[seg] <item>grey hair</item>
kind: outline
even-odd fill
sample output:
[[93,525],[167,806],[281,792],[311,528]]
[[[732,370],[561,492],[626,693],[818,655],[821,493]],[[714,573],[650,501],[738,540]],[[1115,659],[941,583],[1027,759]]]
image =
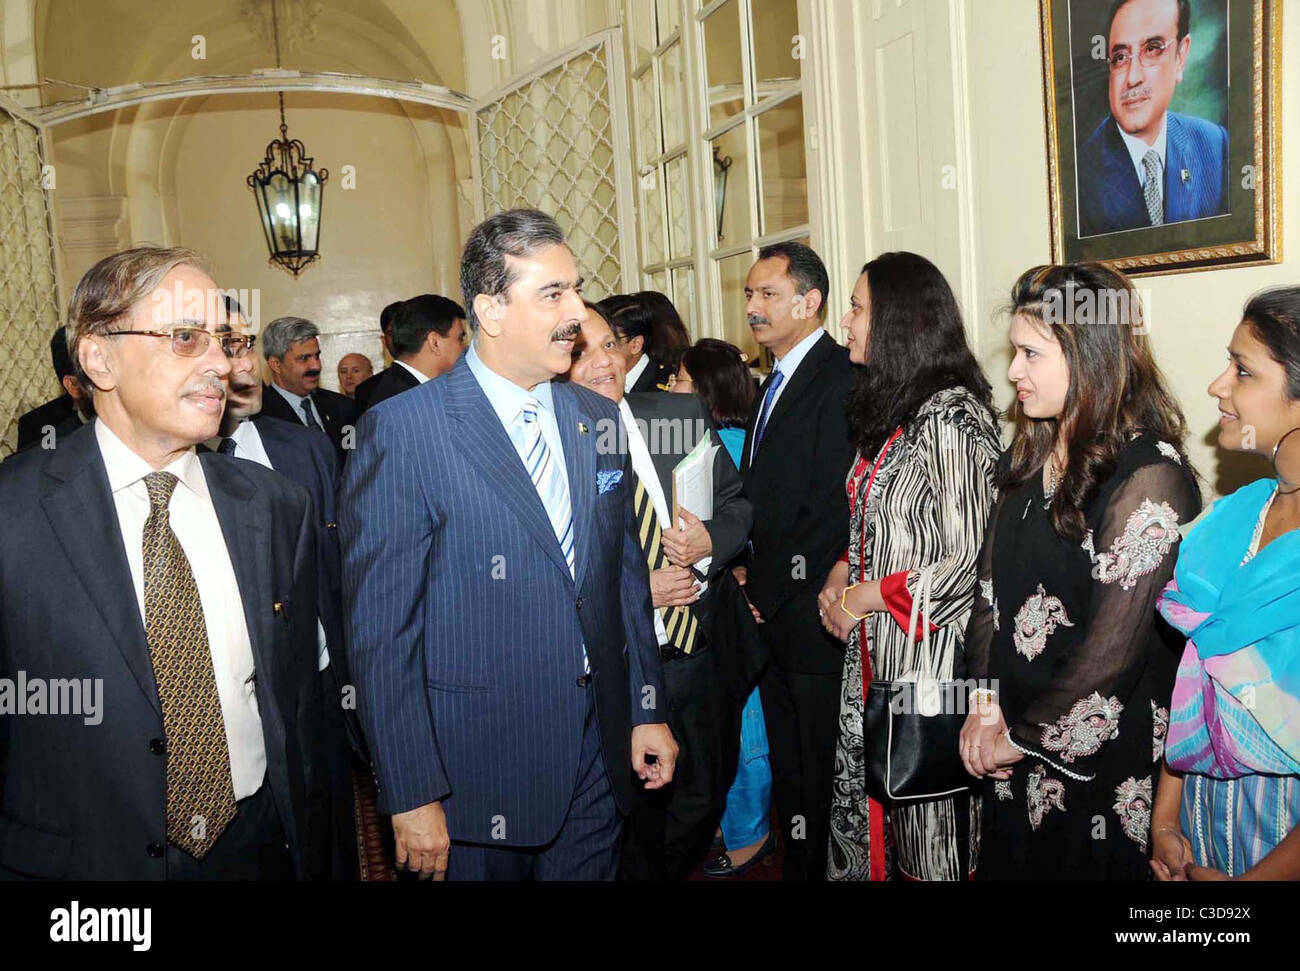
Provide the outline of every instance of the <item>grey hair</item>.
[[493,215],[474,228],[465,246],[460,267],[460,285],[469,324],[476,329],[478,324],[474,309],[474,300],[477,295],[502,296],[508,302],[508,292],[516,278],[507,261],[506,256],[520,258],[529,256],[548,245],[566,245],[563,232],[554,218],[536,209],[513,209]]
[[309,320],[294,316],[284,316],[271,321],[262,335],[262,345],[265,358],[269,361],[272,357],[282,358],[287,354],[291,346],[299,342],[317,338],[320,332],[317,326]]

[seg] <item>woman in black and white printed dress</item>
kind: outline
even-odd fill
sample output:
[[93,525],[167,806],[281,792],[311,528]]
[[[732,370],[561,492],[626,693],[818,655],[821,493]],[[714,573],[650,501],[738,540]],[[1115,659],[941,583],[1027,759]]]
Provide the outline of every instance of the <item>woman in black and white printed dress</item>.
[[[1137,296],[1124,276],[1096,264],[1035,268],[1022,276],[1013,289],[1011,339],[1015,353],[1008,375],[1017,387],[1014,442],[999,469],[999,495],[990,518],[980,565],[980,590],[966,639],[971,678],[988,679],[995,693],[983,696],[962,733],[961,753],[970,773],[985,779],[981,879],[1145,879],[1153,792],[1163,748],[1175,659],[1156,634],[1155,600],[1174,570],[1180,528],[1200,512],[1199,488],[1183,454],[1184,422],[1149,354]],[[1088,319],[1074,318],[1083,292],[1094,298]]]
[[[978,856],[978,799],[968,794],[914,802],[880,804],[866,795],[863,722],[864,686],[872,680],[896,680],[918,669],[922,625],[932,625],[926,675],[948,681],[963,667],[962,644],[974,597],[976,562],[993,493],[993,475],[1001,445],[988,383],[968,346],[957,303],[941,273],[929,261],[910,253],[885,254],[867,265],[854,290],[852,308],[844,319],[851,359],[859,367],[849,415],[859,454],[847,482],[850,510],[850,546],[832,572],[819,601],[825,626],[847,642],[835,763],[828,876],[837,880],[967,880]],[[909,642],[912,597],[923,569],[931,576],[931,601]]]

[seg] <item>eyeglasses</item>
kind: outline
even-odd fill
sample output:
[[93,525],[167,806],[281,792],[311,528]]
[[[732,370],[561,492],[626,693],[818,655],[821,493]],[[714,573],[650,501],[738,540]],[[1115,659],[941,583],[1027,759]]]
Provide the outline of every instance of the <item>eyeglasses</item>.
[[[1154,67],[1166,51],[1175,46],[1175,42],[1158,39],[1149,39],[1142,44],[1138,56],[1143,67],[1148,69]],[[1128,49],[1118,49],[1109,56],[1110,69],[1114,74],[1127,70],[1131,64],[1132,56]]]
[[178,326],[166,331],[121,330],[105,332],[105,336],[139,335],[170,339],[172,353],[180,357],[191,358],[201,357],[208,349],[211,339],[215,336],[219,341],[223,351],[229,358],[245,358],[256,344],[256,335],[229,333],[214,335],[204,328],[187,326]]

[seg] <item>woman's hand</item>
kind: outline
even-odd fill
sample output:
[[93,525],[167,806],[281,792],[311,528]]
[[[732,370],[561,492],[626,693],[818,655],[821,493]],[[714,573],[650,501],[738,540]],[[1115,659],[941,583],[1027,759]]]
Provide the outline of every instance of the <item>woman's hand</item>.
[[1023,756],[1006,741],[1007,726],[999,705],[994,701],[982,700],[970,710],[960,735],[959,752],[967,772],[978,779],[988,775],[999,780],[1009,778],[1011,774],[1009,767]]
[[1169,825],[1155,825],[1152,837],[1152,856],[1150,866],[1156,880],[1160,882],[1183,882],[1189,878],[1184,868],[1194,863],[1194,859],[1191,845],[1178,827]]
[[696,602],[700,595],[699,588],[690,570],[675,565],[652,571],[650,575],[650,582],[653,605],[657,608],[664,607],[685,606]]

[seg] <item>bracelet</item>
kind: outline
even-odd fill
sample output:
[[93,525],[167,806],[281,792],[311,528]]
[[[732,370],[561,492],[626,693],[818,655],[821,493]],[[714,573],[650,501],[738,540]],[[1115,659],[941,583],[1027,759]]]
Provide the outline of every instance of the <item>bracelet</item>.
[[845,601],[848,593],[858,585],[856,583],[845,588],[842,592],[839,605],[841,610],[852,619],[856,622],[860,622],[870,616],[870,612],[861,616],[854,615],[847,607]]

